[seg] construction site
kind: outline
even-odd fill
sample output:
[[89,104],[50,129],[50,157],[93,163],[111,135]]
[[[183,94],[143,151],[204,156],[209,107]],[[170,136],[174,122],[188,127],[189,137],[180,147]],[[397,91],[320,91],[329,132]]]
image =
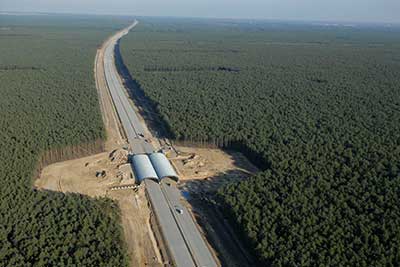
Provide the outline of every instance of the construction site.
[[122,37],[135,27],[138,21],[120,31],[104,42],[97,52],[94,69],[100,104],[107,135],[105,146],[106,152],[83,158],[52,164],[43,169],[39,179],[34,182],[37,189],[79,193],[94,197],[109,197],[118,203],[125,240],[130,258],[130,266],[175,266],[179,267],[252,266],[252,258],[241,245],[236,236],[219,209],[212,196],[223,185],[246,178],[258,171],[241,153],[212,148],[206,148],[175,146],[171,140],[157,137],[154,129],[157,125],[156,120],[151,118],[149,107],[134,98],[135,90],[126,86],[130,82],[120,69],[121,62],[117,62],[119,53],[117,43]]

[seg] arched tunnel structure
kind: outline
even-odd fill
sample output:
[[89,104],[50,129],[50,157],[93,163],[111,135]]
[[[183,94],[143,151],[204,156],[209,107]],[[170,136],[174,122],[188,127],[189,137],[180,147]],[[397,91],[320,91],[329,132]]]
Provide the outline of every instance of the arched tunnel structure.
[[175,170],[168,159],[164,154],[159,152],[148,154],[138,154],[133,156],[131,164],[132,164],[137,183],[141,183],[144,179],[150,179],[154,180],[158,182],[165,178],[170,178],[178,182],[179,178]]

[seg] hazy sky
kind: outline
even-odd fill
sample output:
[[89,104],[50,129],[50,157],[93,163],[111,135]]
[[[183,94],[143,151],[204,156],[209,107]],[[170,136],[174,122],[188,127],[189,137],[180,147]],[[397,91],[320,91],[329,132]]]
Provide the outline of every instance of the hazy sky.
[[301,20],[355,21],[376,22],[400,22],[400,0],[0,0],[0,11],[53,12],[82,13],[89,13],[135,15],[160,16],[210,17],[225,18],[255,18]]

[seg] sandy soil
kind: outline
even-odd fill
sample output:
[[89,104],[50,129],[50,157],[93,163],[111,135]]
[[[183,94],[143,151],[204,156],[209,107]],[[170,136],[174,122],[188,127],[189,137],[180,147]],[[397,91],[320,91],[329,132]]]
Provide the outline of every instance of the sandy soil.
[[[83,158],[52,164],[43,169],[40,179],[35,180],[35,187],[48,190],[79,193],[94,197],[101,196],[107,196],[117,201],[121,210],[121,222],[123,227],[125,240],[131,261],[131,267],[137,267],[148,266],[161,267],[163,260],[149,224],[150,212],[147,199],[144,193],[144,186],[136,189],[118,190],[111,190],[115,186],[134,185],[134,177],[130,165],[126,163],[126,151],[120,149],[113,153],[107,152]],[[191,197],[185,205],[191,210],[213,248],[218,250],[213,252],[224,262],[223,266],[247,266],[240,256],[236,260],[234,257],[241,254],[236,245],[232,246],[231,234],[221,230],[226,229],[226,225],[221,224],[221,220],[214,220],[215,212],[199,197],[215,191],[224,184],[246,178],[258,169],[239,153],[223,151],[218,149],[183,147],[177,147],[180,154],[171,160],[181,176],[180,187],[183,191],[189,192]],[[97,173],[105,171],[105,176],[96,177]]]
[[227,183],[238,181],[244,179],[257,172],[259,170],[253,165],[239,152],[227,151],[219,149],[186,147],[178,146],[175,148],[179,151],[179,155],[171,158],[173,164],[181,178],[181,188],[190,192],[210,192],[216,190]]
[[124,227],[124,234],[128,249],[128,253],[131,259],[131,266],[152,266],[156,267],[161,266],[162,259],[158,249],[153,249],[157,246],[149,224],[150,216],[150,211],[143,187],[138,190],[136,194],[132,194],[132,190],[122,191],[110,191],[110,197],[117,200],[122,214],[122,224],[128,227]]
[[251,174],[257,172],[259,170],[246,159],[241,153],[232,151],[226,151],[214,148],[201,148],[177,146],[175,148],[179,151],[179,155],[171,158],[175,166],[181,174],[181,179],[184,180],[200,179],[209,178],[218,174],[235,170]]
[[[135,180],[130,177],[133,177],[130,166],[126,166],[126,158],[127,152],[123,150],[118,151],[121,156],[112,161],[110,156],[112,153],[106,152],[83,158],[61,162],[49,165],[43,169],[40,178],[35,181],[35,186],[40,189],[44,189],[65,192],[73,192],[80,193],[94,197],[99,196],[106,196],[110,188],[122,184],[134,184]],[[105,171],[104,176],[96,177],[96,173]]]
[[[120,157],[110,157],[110,153],[103,153],[88,157],[58,163],[50,165],[43,169],[41,177],[35,181],[35,185],[38,189],[42,189],[65,192],[72,192],[84,194],[92,197],[103,196],[109,197],[117,201],[121,210],[121,217],[125,240],[128,248],[128,252],[131,259],[131,267],[154,266],[162,266],[162,260],[157,247],[153,241],[154,239],[153,234],[149,227],[150,211],[147,200],[144,193],[144,188],[120,190],[111,190],[114,186],[133,185],[134,181],[130,166],[125,164],[124,152],[119,152]],[[96,173],[105,171],[105,177],[96,177]]]
[[95,61],[94,74],[95,74],[96,86],[98,92],[100,105],[102,113],[103,120],[106,131],[107,139],[105,143],[105,148],[107,151],[118,148],[122,147],[126,142],[124,136],[124,132],[121,127],[119,120],[117,116],[116,111],[109,92],[104,74],[104,65],[103,61],[104,49],[104,44],[97,52]]
[[220,262],[223,267],[247,267],[254,266],[254,262],[249,254],[241,244],[239,240],[227,221],[213,200],[217,190],[226,184],[239,181],[248,178],[259,170],[246,159],[241,153],[232,151],[226,151],[219,149],[186,147],[178,146],[174,147],[179,151],[178,155],[170,157],[181,178],[179,186],[187,200],[186,205],[196,219],[196,220],[207,240],[213,249]]

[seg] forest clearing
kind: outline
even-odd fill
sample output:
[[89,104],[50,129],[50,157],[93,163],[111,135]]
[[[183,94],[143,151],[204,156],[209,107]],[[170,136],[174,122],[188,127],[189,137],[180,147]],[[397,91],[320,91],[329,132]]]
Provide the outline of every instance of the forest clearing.
[[[397,266],[400,261],[400,93],[400,27],[370,24],[349,25],[253,20],[158,18],[143,17],[137,27],[131,17],[66,15],[26,15],[0,14],[0,129],[0,200],[0,266],[109,266],[154,267],[169,266],[173,261],[157,214],[162,210],[175,235],[193,263],[197,260],[187,238],[193,238],[211,262],[224,267],[291,266]],[[134,153],[147,158],[154,173],[141,179],[146,182],[152,181],[154,187],[138,183],[131,162]],[[172,175],[159,175],[148,154],[164,155],[165,163],[172,164]],[[122,33],[127,25],[136,28],[119,41],[114,38],[105,57],[104,42]],[[154,201],[144,185],[159,190],[162,201]],[[108,90],[111,84],[119,86],[123,91]],[[157,210],[155,203],[164,203],[164,208]]]
[[[127,141],[110,96],[104,76],[103,64],[104,46],[98,49],[95,61],[95,75],[98,94],[107,138],[105,144],[105,148],[114,150],[83,158],[54,163],[44,168],[41,173],[40,178],[35,181],[35,187],[42,190],[52,190],[67,193],[77,193],[95,197],[107,197],[115,200],[120,208],[120,212],[125,241],[128,249],[128,254],[131,258],[130,266],[161,266],[165,260],[159,252],[163,250],[155,240],[150,221],[150,207],[142,185],[140,187],[133,174],[128,160]],[[246,168],[256,172],[257,169],[253,166],[239,153],[226,153],[219,149],[203,148],[174,147],[174,154],[179,153],[176,157],[171,159],[176,163],[176,169],[181,175],[181,185],[186,186],[186,180],[198,179],[207,180],[209,185],[215,186],[214,192],[223,185],[236,180],[244,178],[243,173],[251,173]],[[190,160],[191,164],[180,164],[185,154],[189,154],[194,159],[185,159],[184,161]],[[158,143],[155,138],[151,137],[151,133],[145,133],[153,144],[159,145],[168,141]],[[137,112],[147,110],[148,106],[140,105],[134,107]],[[226,173],[223,180],[213,178],[218,174]],[[201,166],[191,165],[201,158]],[[139,120],[145,121],[140,115]],[[133,100],[130,105],[134,105]],[[188,202],[188,207],[192,210]]]

